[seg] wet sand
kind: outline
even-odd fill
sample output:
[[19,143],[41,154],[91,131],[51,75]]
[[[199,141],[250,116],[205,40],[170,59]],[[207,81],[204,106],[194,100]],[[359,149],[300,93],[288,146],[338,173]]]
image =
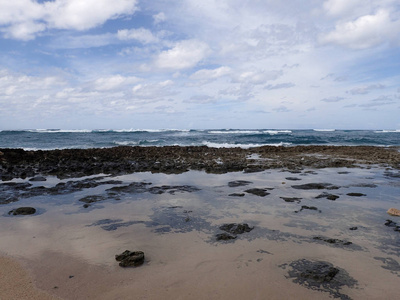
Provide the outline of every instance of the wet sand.
[[30,299],[45,300],[60,299],[43,291],[37,289],[32,281],[32,276],[15,260],[5,256],[0,256],[0,299],[4,300],[11,299],[31,300]]
[[[1,271],[16,267],[19,273],[7,273],[1,277],[8,292],[17,293],[16,278],[26,283],[21,290],[26,293],[35,288],[63,299],[338,299],[389,299],[397,296],[400,277],[400,232],[395,231],[396,227],[385,225],[387,218],[400,225],[400,219],[386,214],[389,207],[400,207],[400,178],[398,169],[376,164],[366,164],[355,167],[323,168],[270,169],[255,173],[243,171],[212,174],[202,171],[191,171],[179,174],[152,173],[106,174],[66,178],[41,173],[47,181],[29,181],[29,177],[3,181],[0,185],[2,199],[15,199],[0,206],[0,253],[4,256],[0,261]],[[335,275],[334,280],[316,283],[298,274],[307,273],[306,264],[325,263]],[[140,267],[120,268],[114,256],[128,249],[145,251],[145,263]],[[219,227],[231,223],[248,224],[254,230],[235,235],[237,239],[217,242],[216,235],[225,232]],[[36,211],[33,215],[8,215],[9,210],[27,206],[35,207]],[[264,158],[254,154],[248,159],[255,163]],[[13,299],[5,295],[0,294],[0,299]]]

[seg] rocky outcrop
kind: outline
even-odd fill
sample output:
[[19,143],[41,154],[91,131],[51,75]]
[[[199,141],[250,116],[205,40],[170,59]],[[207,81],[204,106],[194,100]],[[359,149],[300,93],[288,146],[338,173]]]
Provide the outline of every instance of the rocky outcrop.
[[[74,177],[80,177],[103,173],[115,175],[149,171],[169,174],[174,173],[182,173],[188,170],[203,170],[210,173],[223,173],[239,171],[253,172],[276,168],[301,171],[304,167],[316,168],[337,167],[355,167],[359,164],[383,164],[398,170],[400,163],[400,152],[394,147],[390,148],[367,146],[306,146],[284,147],[266,146],[248,149],[234,148],[211,148],[204,146],[135,147],[122,146],[121,147],[92,149],[71,149],[40,151],[25,151],[21,149],[0,149],[2,153],[0,161],[0,179],[5,180],[10,180],[14,178],[25,178],[40,175],[54,175],[62,179]],[[253,160],[246,159],[251,154],[256,154],[261,159]],[[389,172],[386,173],[394,176],[399,173]]]

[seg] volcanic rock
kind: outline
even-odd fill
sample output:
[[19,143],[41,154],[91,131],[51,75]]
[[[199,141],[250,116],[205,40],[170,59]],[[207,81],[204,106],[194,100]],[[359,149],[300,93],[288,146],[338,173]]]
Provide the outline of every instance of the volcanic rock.
[[120,254],[115,256],[115,259],[120,262],[118,266],[125,267],[136,267],[142,265],[144,262],[144,252],[142,251],[133,251],[125,250],[124,252]]
[[31,207],[19,207],[19,208],[11,210],[8,214],[17,215],[30,215],[35,213],[36,211],[36,209]]

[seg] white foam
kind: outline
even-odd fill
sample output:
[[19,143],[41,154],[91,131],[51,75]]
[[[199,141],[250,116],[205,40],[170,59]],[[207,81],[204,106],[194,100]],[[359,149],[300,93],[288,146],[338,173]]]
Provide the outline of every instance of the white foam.
[[374,131],[376,133],[400,133],[400,129],[396,129],[398,130],[388,130]]
[[321,132],[333,132],[337,130],[335,129],[313,129],[314,131]]
[[220,143],[216,143],[205,141],[203,141],[203,145],[213,148],[241,148],[245,149],[258,147],[267,146],[277,146],[275,147],[282,146],[289,146],[293,144],[289,143],[285,143],[283,142],[272,144],[238,144]]
[[263,133],[267,133],[271,135],[284,134],[290,134],[293,132],[290,130],[266,130],[264,131],[263,132]]
[[213,130],[214,131],[209,131],[209,133],[214,134],[260,134],[263,133],[259,131],[245,130],[229,130],[225,131]]
[[61,129],[34,129],[30,130],[26,130],[29,132],[46,133],[88,133],[92,132],[92,130],[84,129],[69,130]]

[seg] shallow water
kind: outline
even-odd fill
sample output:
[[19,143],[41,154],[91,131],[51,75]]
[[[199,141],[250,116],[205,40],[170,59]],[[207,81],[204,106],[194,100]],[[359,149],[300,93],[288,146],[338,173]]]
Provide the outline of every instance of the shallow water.
[[[217,175],[194,171],[176,175],[141,173],[112,177],[105,175],[64,180],[49,176],[46,182],[31,182],[32,188],[42,186],[49,190],[61,182],[91,180],[97,183],[92,188],[61,190],[30,197],[25,195],[19,201],[0,206],[0,251],[19,259],[34,273],[38,287],[67,299],[123,299],[134,293],[136,299],[291,299],[322,299],[332,297],[359,299],[383,299],[398,296],[397,285],[400,281],[400,234],[384,224],[388,218],[400,224],[400,219],[386,214],[389,207],[400,207],[400,178],[386,176],[383,168],[363,168],[339,169],[303,170],[300,174],[278,169],[256,173],[232,173]],[[291,263],[302,259],[327,262],[346,271],[356,284],[350,286],[311,288],[293,281],[288,274]],[[144,265],[137,268],[121,269],[113,257],[127,249],[144,251],[146,258]],[[219,227],[226,223],[246,223],[255,228],[250,232],[239,234],[235,240],[217,242],[215,235],[223,232]],[[21,206],[31,206],[37,209],[36,214],[28,216],[9,216],[8,211]],[[335,189],[305,190],[291,187],[309,183],[330,183]],[[261,197],[245,191],[254,188],[267,188],[268,195]],[[87,208],[79,200],[88,196],[99,196]],[[339,196],[335,201],[316,197],[325,192]],[[230,187],[227,183],[238,180],[249,181],[249,185]],[[99,184],[110,180],[122,182],[118,184]],[[346,195],[353,192],[365,194],[359,197]],[[283,198],[300,198],[288,203]],[[328,243],[329,239],[336,239],[337,243]],[[235,193],[245,196],[229,196]]]

